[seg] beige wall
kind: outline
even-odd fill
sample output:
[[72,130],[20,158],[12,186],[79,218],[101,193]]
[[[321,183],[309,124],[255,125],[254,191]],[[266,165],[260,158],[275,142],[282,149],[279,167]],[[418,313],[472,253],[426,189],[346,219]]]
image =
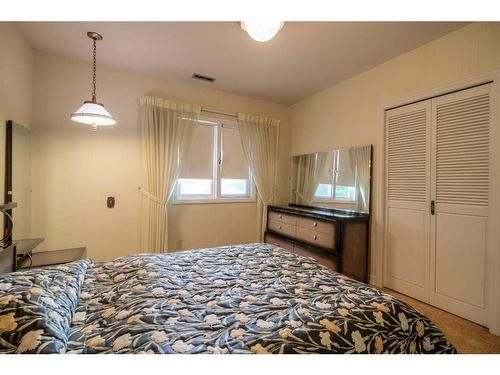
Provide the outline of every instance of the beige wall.
[[[33,62],[34,56],[31,48],[18,31],[16,27],[11,23],[0,22],[0,137],[0,202],[4,202],[5,151],[5,122],[10,119],[29,128],[31,125],[31,108],[33,80]],[[0,224],[3,228],[3,214],[0,220]]]
[[[0,46],[1,50],[0,57],[0,120],[4,121],[10,119],[27,127],[31,126],[31,108],[33,77],[33,52],[30,46],[19,32],[14,24],[10,23],[0,22]],[[4,132],[1,132],[3,137],[5,136]]]
[[465,27],[325,90],[296,104],[291,107],[291,153],[297,154],[338,147],[343,147],[370,143],[374,145],[373,176],[373,206],[370,273],[372,281],[378,280],[377,271],[380,265],[378,256],[380,252],[377,236],[381,228],[381,201],[382,173],[383,111],[384,107],[398,101],[475,76],[500,69],[500,23],[476,23]]
[[[37,52],[35,58],[35,93],[32,145],[32,179],[33,183],[32,224],[33,235],[46,237],[46,241],[41,245],[40,250],[50,250],[86,246],[89,256],[97,260],[105,260],[139,251],[140,179],[141,169],[140,140],[138,122],[138,98],[146,94],[192,102],[223,111],[255,113],[282,119],[279,201],[285,203],[287,195],[289,143],[288,107],[225,93],[198,86],[175,83],[102,66],[98,66],[98,98],[119,122],[116,126],[99,128],[95,133],[88,127],[77,125],[69,120],[69,116],[90,94],[90,63]],[[181,240],[184,249],[257,241],[256,225],[257,215],[256,203],[223,203],[225,204],[176,205],[169,207],[169,243],[173,250]],[[106,196],[116,196],[116,206],[113,210],[106,207]]]

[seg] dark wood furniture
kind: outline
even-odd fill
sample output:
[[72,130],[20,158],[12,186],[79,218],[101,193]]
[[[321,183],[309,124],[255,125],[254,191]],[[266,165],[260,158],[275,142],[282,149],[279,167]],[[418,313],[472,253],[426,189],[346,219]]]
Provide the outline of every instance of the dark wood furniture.
[[86,249],[85,247],[51,251],[33,252],[34,247],[41,243],[44,239],[34,239],[32,240],[22,240],[17,242],[13,242],[4,248],[0,248],[0,274],[4,273],[33,268],[67,263],[86,258]]
[[24,265],[32,266],[33,251],[38,245],[44,241],[44,238],[37,238],[35,239],[24,239],[15,241],[16,255],[16,270],[20,268]]
[[301,255],[314,257],[319,263],[355,279],[366,283],[368,278],[369,214],[343,210],[296,205],[291,204],[287,206],[268,206],[268,212],[267,229],[265,235],[265,242],[275,244],[290,251]]
[[66,249],[53,251],[32,252],[38,245],[44,241],[44,238],[26,239],[14,241],[12,239],[13,220],[12,219],[12,209],[18,206],[16,202],[10,202],[0,206],[0,213],[5,213],[5,221],[3,237],[0,241],[0,273],[14,272],[20,269],[35,267],[40,267],[71,262],[76,260],[83,259],[86,255],[86,247]]
[[18,261],[18,269],[42,267],[67,263],[86,258],[86,249],[84,246],[79,248],[74,248],[58,250],[48,251],[39,251],[32,253],[30,258],[25,260],[20,263]]
[[15,258],[16,260],[15,245],[11,244],[4,247],[0,247],[0,274],[3,273],[11,272],[15,271],[15,265],[16,263]]
[[0,240],[0,272],[10,272],[15,271],[16,267],[16,246],[12,239],[13,220],[12,219],[12,209],[17,207],[17,202],[9,202],[0,206],[0,213],[3,213],[5,217],[4,220],[3,236]]
[[13,272],[18,270],[21,268],[30,268],[33,264],[33,249],[45,240],[42,238],[37,239],[30,239],[15,241],[10,241],[8,245],[0,249],[0,273],[7,272]]

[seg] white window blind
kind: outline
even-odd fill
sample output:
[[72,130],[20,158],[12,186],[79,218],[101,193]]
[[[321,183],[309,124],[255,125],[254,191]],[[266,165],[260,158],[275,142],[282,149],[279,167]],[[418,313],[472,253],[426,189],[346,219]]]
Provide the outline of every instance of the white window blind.
[[336,164],[337,174],[336,185],[341,186],[355,186],[355,179],[353,173],[349,152],[349,149],[348,148],[337,150],[337,156]]
[[200,125],[198,124],[193,126],[192,138],[181,165],[179,177],[182,178],[207,179],[213,179],[213,155],[215,143],[214,140],[214,127],[207,125]]
[[333,184],[334,175],[335,171],[334,160],[334,152],[328,152],[326,163],[327,166],[321,176],[320,180],[320,184]]
[[214,175],[213,162],[215,147],[215,127],[201,123],[193,125],[192,137],[181,164],[179,176],[177,184],[177,198],[209,198],[213,193],[214,188],[213,183]]
[[221,177],[229,179],[246,179],[248,176],[248,166],[241,143],[239,132],[237,128],[222,127],[222,150]]
[[248,196],[250,188],[249,179],[249,168],[243,150],[238,129],[235,127],[230,127],[222,125],[220,128],[221,133],[220,150],[220,196]]

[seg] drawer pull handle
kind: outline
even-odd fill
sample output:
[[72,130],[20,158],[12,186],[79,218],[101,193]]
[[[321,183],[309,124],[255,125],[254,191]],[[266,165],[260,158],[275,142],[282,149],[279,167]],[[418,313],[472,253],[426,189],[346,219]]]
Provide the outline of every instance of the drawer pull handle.
[[282,214],[280,214],[279,216],[280,220],[282,218]]
[[282,227],[283,226],[279,225],[279,229],[282,229]]
[[317,227],[317,222],[313,222],[313,226],[316,227]]
[[317,238],[316,234],[315,236],[314,234],[313,239],[316,240]]

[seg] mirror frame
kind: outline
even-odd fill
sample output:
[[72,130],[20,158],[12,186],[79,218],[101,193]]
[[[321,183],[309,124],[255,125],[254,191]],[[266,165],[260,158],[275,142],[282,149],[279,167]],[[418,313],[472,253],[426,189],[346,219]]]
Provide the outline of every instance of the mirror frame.
[[[7,120],[6,122],[5,155],[5,166],[4,189],[4,204],[12,203],[12,144],[13,120]],[[3,231],[4,235],[10,232],[10,234],[6,240],[8,242],[12,241],[12,235],[11,228],[9,224],[11,220],[4,220],[4,225]],[[8,209],[4,212],[12,218],[12,209]]]

